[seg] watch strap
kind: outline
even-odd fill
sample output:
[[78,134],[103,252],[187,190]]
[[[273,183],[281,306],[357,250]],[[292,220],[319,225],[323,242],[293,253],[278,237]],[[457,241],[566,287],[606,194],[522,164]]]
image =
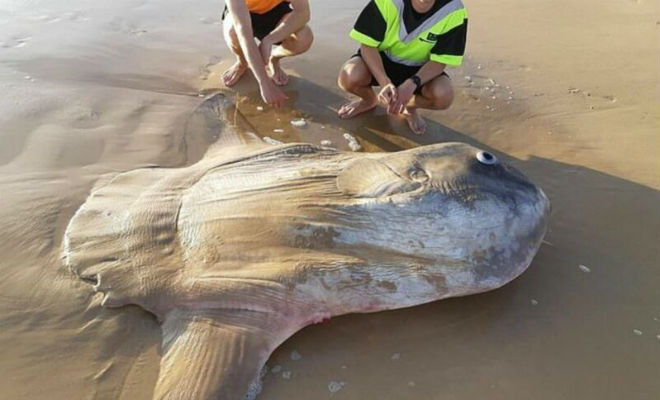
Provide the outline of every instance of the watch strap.
[[421,79],[419,76],[415,75],[414,75],[410,78],[416,86],[418,88],[420,88],[422,85]]

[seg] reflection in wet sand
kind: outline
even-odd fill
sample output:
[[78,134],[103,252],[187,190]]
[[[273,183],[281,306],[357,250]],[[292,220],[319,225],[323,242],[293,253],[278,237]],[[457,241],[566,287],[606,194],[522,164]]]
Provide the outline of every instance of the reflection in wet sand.
[[[409,135],[403,122],[378,111],[350,121],[338,121],[333,113],[343,100],[335,89],[336,71],[354,47],[344,34],[361,5],[345,1],[313,2],[317,38],[314,48],[294,65],[297,76],[287,90],[293,105],[280,111],[259,110],[254,86],[248,78],[237,90],[238,116],[248,122],[244,130],[283,141],[305,140],[318,144],[324,139],[345,150],[344,132],[354,135],[366,151],[394,150],[441,141],[463,141],[490,150],[522,170],[547,191],[553,205],[549,236],[530,270],[506,288],[495,292],[386,313],[345,316],[304,330],[282,345],[270,359],[261,398],[424,399],[518,398],[651,399],[659,396],[660,275],[658,190],[660,158],[658,154],[657,4],[645,2],[598,7],[596,0],[557,6],[555,2],[537,2],[532,8],[508,1],[471,6],[470,57],[464,67],[450,72],[458,94],[455,105],[445,113],[433,114],[428,136]],[[133,306],[113,311],[99,307],[100,298],[63,268],[59,253],[64,227],[102,176],[150,165],[171,167],[188,165],[199,159],[215,138],[193,112],[205,96],[219,89],[217,75],[229,55],[220,41],[219,4],[207,0],[183,9],[178,2],[131,0],[110,3],[0,1],[0,89],[0,184],[2,188],[0,283],[0,388],[4,398],[50,398],[151,399],[160,360],[160,329],[152,316]],[[516,16],[517,30],[493,22]],[[299,128],[289,122],[304,117],[308,126]],[[584,30],[580,18],[588,18],[594,29]],[[546,25],[549,15],[565,24]],[[519,44],[522,31],[530,43]],[[612,47],[622,56],[611,59]]]

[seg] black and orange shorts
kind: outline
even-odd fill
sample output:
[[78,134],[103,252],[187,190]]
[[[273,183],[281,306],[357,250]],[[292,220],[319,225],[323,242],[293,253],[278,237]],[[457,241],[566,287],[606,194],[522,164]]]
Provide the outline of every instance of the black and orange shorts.
[[[292,11],[289,1],[283,1],[272,9],[264,14],[250,13],[254,37],[261,40],[275,29],[285,15]],[[226,5],[222,15],[223,22],[228,12]]]

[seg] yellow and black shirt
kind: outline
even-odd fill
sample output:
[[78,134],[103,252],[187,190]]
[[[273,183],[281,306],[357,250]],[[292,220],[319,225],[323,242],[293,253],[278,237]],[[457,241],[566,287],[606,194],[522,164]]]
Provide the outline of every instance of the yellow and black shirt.
[[430,60],[454,66],[460,65],[465,50],[467,31],[467,15],[461,0],[437,0],[429,11],[421,14],[415,11],[410,0],[371,0],[363,10],[358,18],[350,35],[353,39],[368,46],[376,47],[392,61],[410,66],[419,66]]

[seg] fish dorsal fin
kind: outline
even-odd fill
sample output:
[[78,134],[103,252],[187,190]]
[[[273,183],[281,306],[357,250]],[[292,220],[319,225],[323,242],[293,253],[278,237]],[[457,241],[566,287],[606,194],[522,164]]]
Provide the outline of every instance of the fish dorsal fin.
[[352,162],[340,172],[337,178],[337,187],[344,193],[351,196],[365,198],[372,198],[385,197],[412,191],[420,187],[420,183],[408,179],[401,176],[384,163],[376,159],[370,158],[363,158]]
[[279,345],[297,330],[283,318],[261,312],[242,310],[202,311],[184,311],[176,310],[168,313],[162,324],[163,336],[161,366],[159,376],[154,392],[154,400],[177,400],[181,399],[196,400],[224,399],[231,400],[252,400],[259,392],[261,371],[270,355]]

